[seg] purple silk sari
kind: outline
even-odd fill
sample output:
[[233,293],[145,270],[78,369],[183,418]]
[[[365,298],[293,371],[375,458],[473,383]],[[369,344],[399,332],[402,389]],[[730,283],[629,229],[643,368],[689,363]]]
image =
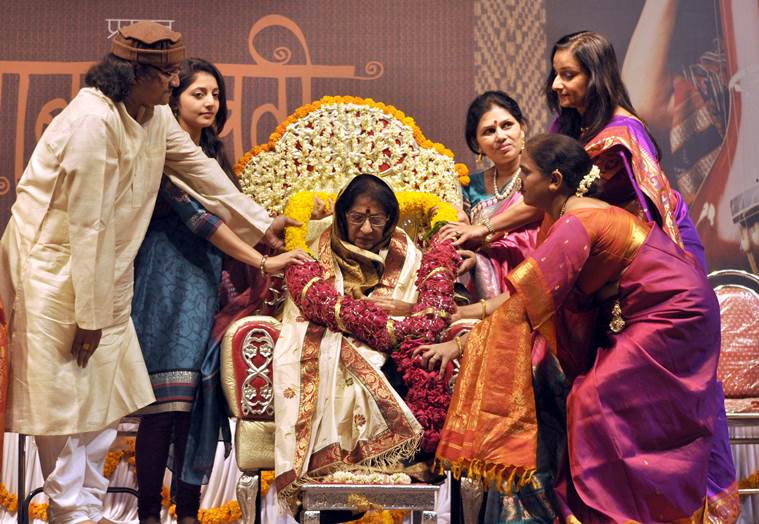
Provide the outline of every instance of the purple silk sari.
[[[706,509],[719,522],[730,522],[738,515],[734,468],[729,448],[721,384],[715,379],[720,345],[719,305],[704,273],[657,227],[652,228],[635,252],[615,250],[614,229],[625,213],[610,207],[605,217],[597,210],[582,210],[561,219],[552,228],[547,241],[533,254],[557,310],[554,322],[558,357],[573,382],[567,401],[568,459],[556,489],[563,516],[575,515],[581,522],[670,521],[697,516]],[[602,284],[617,277],[623,329],[616,334],[608,328],[611,303],[599,305],[597,318],[585,299]],[[550,311],[530,304],[526,308],[534,326]],[[629,236],[644,239],[641,228],[632,227]]]
[[496,479],[500,491],[521,496],[542,469],[539,449],[549,427],[545,423],[544,387],[535,384],[536,346],[530,341],[530,331],[537,331],[558,361],[567,380],[566,423],[566,452],[554,471],[556,480],[552,498],[560,515],[569,522],[695,522],[734,523],[739,513],[739,500],[728,440],[722,388],[715,376],[720,348],[719,304],[703,271],[655,223],[646,224],[619,207],[575,209],[552,224],[543,243],[507,276],[512,292],[509,299],[471,331],[466,344],[465,355],[437,452],[438,463],[474,478]]
[[[676,190],[669,188],[669,183],[659,164],[656,149],[644,125],[636,118],[618,115],[613,117],[606,127],[584,146],[590,155],[603,172],[608,170],[608,164],[612,164],[614,168],[622,167],[625,175],[631,186],[639,206],[641,217],[647,220],[654,220],[653,210],[656,210],[661,219],[660,226],[666,231],[674,225],[679,232],[679,240],[706,273],[707,268],[704,250],[696,229],[688,214],[688,208],[681,195]],[[633,211],[610,195],[601,194],[600,198]],[[560,132],[557,118],[548,131],[554,133]],[[622,170],[616,170],[615,176],[621,176]],[[607,155],[613,149],[614,155]]]

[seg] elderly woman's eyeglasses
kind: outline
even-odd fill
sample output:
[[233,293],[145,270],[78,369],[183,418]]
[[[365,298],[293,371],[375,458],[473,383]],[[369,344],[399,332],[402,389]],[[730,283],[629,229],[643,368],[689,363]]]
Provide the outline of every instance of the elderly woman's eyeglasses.
[[383,227],[387,224],[389,217],[383,214],[378,214],[372,215],[356,212],[350,212],[346,214],[348,223],[355,226],[362,226],[368,218],[371,227],[374,229],[378,229]]

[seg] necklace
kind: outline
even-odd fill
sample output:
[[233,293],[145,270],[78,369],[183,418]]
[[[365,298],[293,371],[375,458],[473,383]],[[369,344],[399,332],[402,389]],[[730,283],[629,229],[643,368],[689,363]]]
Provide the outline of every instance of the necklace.
[[559,218],[560,218],[565,214],[570,197],[568,197],[565,201],[561,208],[558,219]]
[[521,188],[521,180],[520,178],[521,168],[518,168],[507,185],[505,190],[502,194],[498,189],[497,180],[497,168],[493,165],[493,186],[495,198],[499,201],[504,200],[510,197]]

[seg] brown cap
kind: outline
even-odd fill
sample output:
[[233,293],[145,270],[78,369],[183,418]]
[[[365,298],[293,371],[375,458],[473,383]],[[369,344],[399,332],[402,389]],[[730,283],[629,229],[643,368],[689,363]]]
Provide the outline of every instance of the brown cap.
[[[173,31],[164,25],[149,21],[141,21],[134,24],[120,28],[117,34],[112,38],[112,54],[125,60],[162,67],[174,65],[183,61],[185,57],[185,47],[180,33]],[[165,46],[157,45],[165,41]]]

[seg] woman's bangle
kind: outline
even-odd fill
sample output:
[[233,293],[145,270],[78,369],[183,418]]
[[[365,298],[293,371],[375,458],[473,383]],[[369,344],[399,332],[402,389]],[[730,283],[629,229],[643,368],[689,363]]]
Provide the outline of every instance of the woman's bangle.
[[490,217],[484,217],[480,222],[481,224],[485,226],[489,234],[491,234],[491,235],[495,233],[495,230],[489,218]]
[[458,357],[456,357],[460,359],[463,357],[464,353],[464,347],[462,341],[460,340],[463,335],[456,335],[455,340],[456,346],[459,353]]
[[484,320],[487,315],[487,307],[486,300],[481,298],[480,302],[482,309],[481,316],[480,320]]
[[266,267],[265,267],[268,256],[267,255],[263,255],[261,260],[259,268],[262,274],[262,275],[266,275]]

